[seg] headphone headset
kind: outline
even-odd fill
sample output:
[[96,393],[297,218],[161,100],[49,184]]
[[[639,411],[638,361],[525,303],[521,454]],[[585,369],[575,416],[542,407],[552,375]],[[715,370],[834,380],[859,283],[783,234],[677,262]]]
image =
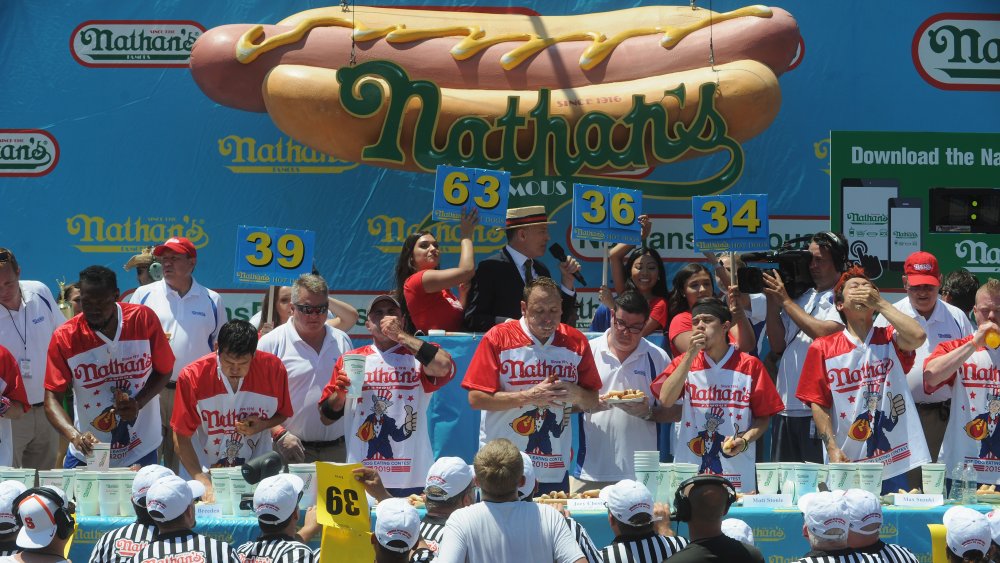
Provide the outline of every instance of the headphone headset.
[[18,527],[24,526],[19,510],[19,506],[23,501],[32,496],[38,496],[43,497],[55,503],[58,507],[52,516],[56,526],[56,534],[59,539],[64,540],[68,538],[73,532],[75,526],[75,522],[72,513],[63,500],[57,493],[47,488],[41,487],[28,489],[13,500],[13,509],[12,511]]
[[842,236],[830,231],[819,232],[814,235],[814,239],[819,239],[828,242],[833,261],[838,272],[843,272],[847,270],[849,266],[848,253],[848,243]]
[[732,504],[737,500],[736,491],[732,484],[726,479],[718,475],[708,474],[701,474],[688,479],[679,484],[675,493],[674,506],[675,512],[670,516],[673,521],[686,522],[690,520],[691,516],[691,503],[688,497],[684,493],[684,489],[693,484],[692,491],[699,486],[708,485],[718,485],[723,487],[727,493],[727,500],[725,513],[727,513]]

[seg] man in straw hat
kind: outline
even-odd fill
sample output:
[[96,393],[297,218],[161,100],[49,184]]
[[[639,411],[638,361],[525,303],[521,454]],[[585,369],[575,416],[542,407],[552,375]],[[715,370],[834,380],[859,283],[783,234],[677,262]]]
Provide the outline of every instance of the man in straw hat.
[[[552,277],[548,268],[538,260],[544,255],[550,237],[547,226],[555,222],[548,219],[544,206],[519,207],[507,210],[505,231],[508,243],[500,252],[483,260],[478,266],[472,282],[465,312],[465,326],[469,331],[484,332],[505,320],[521,318],[521,302],[525,285],[537,277]],[[558,265],[561,275],[562,321],[566,322],[575,311],[574,273],[579,271],[580,265],[574,258],[570,257]]]

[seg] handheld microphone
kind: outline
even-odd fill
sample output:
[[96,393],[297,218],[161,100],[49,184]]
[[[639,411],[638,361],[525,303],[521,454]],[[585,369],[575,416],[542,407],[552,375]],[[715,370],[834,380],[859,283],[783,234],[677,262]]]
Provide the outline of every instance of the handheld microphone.
[[[553,243],[549,248],[549,252],[554,258],[560,262],[566,262],[568,259],[566,252],[558,243]],[[582,285],[586,287],[587,283],[581,273],[578,271],[573,273],[573,277]]]

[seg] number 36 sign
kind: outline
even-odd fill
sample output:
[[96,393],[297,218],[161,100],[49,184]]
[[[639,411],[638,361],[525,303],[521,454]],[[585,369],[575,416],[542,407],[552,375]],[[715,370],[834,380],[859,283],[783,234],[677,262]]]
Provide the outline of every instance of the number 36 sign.
[[590,185],[574,184],[573,199],[572,234],[574,239],[633,244],[639,244],[641,229],[638,218],[642,213],[642,193],[638,190]]
[[236,282],[270,285],[289,285],[302,274],[311,272],[315,242],[315,233],[311,231],[264,227],[241,226],[237,230],[235,278]]

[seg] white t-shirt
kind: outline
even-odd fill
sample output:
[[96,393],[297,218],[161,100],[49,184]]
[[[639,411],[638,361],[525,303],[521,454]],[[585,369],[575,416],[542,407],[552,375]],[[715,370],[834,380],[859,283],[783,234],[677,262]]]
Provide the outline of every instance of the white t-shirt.
[[29,404],[38,404],[44,400],[44,380],[48,349],[52,333],[66,321],[48,287],[40,282],[27,280],[19,281],[22,298],[22,303],[19,309],[0,312],[0,346],[7,348],[17,361],[25,387]]
[[[782,414],[786,416],[801,417],[811,416],[811,409],[795,397],[802,368],[809,346],[814,340],[803,332],[786,312],[782,311],[780,316],[785,332],[785,350],[781,358],[776,379],[776,388],[785,406],[785,410]],[[821,321],[833,321],[842,325],[843,322],[833,303],[833,290],[818,292],[814,289],[810,289],[793,301],[809,315]]]
[[[153,370],[165,374],[173,369],[174,358],[164,334],[154,313],[146,306],[118,303],[118,322],[114,339],[109,339],[103,334],[92,330],[81,314],[61,325],[54,333],[49,348],[45,379],[45,389],[63,393],[72,385],[74,396],[74,425],[81,432],[92,431],[99,441],[111,443],[111,466],[126,467],[135,463],[158,447],[162,441],[159,400],[151,400],[138,413],[137,419],[132,423],[122,421],[113,410],[115,390],[122,389],[133,397],[142,389]],[[71,444],[68,451],[78,459],[85,460],[85,456]]]
[[[938,299],[930,319],[926,319],[914,310],[907,296],[893,304],[895,308],[917,321],[925,331],[927,338],[917,350],[913,366],[907,373],[906,378],[912,396],[916,404],[941,402],[952,398],[952,390],[949,386],[943,385],[930,394],[925,392],[923,381],[923,369],[925,361],[940,343],[958,339],[972,334],[975,330],[968,318],[960,309]],[[875,321],[875,326],[888,326],[888,322],[883,315]]]
[[316,405],[320,400],[323,388],[330,379],[337,361],[342,354],[353,348],[350,338],[342,331],[326,326],[325,331],[326,335],[319,353],[299,336],[292,321],[276,328],[261,338],[257,349],[279,356],[287,371],[289,391],[291,402],[295,407],[295,414],[283,423],[286,430],[301,440],[310,441],[330,441],[344,436],[343,418],[328,426],[323,425]]
[[[634,466],[634,452],[657,450],[656,423],[633,416],[613,405],[609,410],[581,415],[579,422],[579,449],[575,459],[573,475],[580,479],[591,481],[618,481],[624,479],[635,479]],[[602,380],[601,395],[613,390],[640,389],[648,395],[652,381],[665,367],[669,361],[669,356],[664,350],[643,339],[639,339],[639,346],[621,363],[608,344],[610,329],[600,336],[589,341],[594,360]]]
[[499,503],[493,502],[481,502],[454,512],[448,519],[436,559],[436,563],[471,563],[491,561],[504,562],[537,562],[572,563],[584,557],[563,516],[552,507],[537,503],[516,501]]
[[851,462],[878,462],[884,464],[883,479],[899,475],[931,461],[920,421],[904,375],[912,366],[914,352],[902,352],[896,344],[894,327],[873,326],[863,342],[857,339],[846,330],[815,340],[808,351],[797,393],[799,400],[829,409],[836,443]]
[[[544,344],[535,338],[522,319],[508,321],[492,328],[485,334],[471,361],[462,384],[464,388],[488,393],[520,391],[540,383],[551,375],[591,390],[599,390],[602,384],[587,339],[577,330],[562,323]],[[557,409],[524,405],[519,408],[481,412],[480,447],[492,439],[507,438],[532,459],[537,481],[544,483],[558,483],[564,479],[572,459],[572,428],[569,424],[571,404]]]
[[164,332],[167,336],[176,359],[174,371],[170,380],[176,381],[178,375],[188,364],[213,351],[219,329],[226,321],[227,315],[219,294],[200,285],[194,279],[188,292],[182,297],[167,285],[165,279],[137,288],[133,296],[132,303],[139,303],[151,308],[159,318]]
[[[964,361],[959,369],[939,386],[951,388],[952,403],[946,432],[939,461],[946,464],[948,478],[957,479],[962,477],[954,474],[955,467],[971,461],[978,473],[978,482],[995,484],[1000,476],[1000,368],[1000,351],[983,347],[978,349]],[[971,336],[939,344],[927,360],[942,356],[971,340]]]

